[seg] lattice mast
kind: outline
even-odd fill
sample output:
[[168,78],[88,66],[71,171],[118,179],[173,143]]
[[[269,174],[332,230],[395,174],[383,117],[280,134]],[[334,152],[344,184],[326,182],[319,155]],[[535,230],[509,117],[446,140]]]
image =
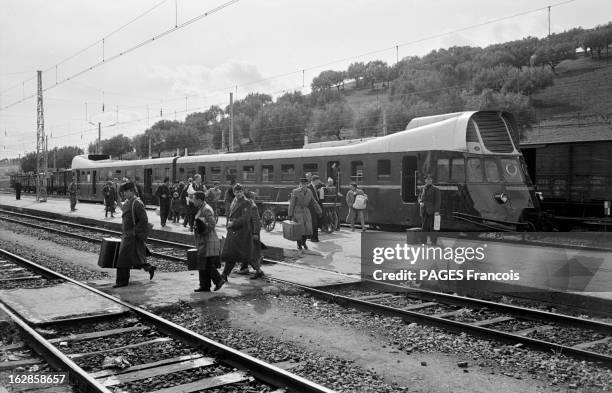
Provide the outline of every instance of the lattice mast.
[[46,190],[45,177],[47,169],[46,144],[45,142],[44,123],[43,98],[42,93],[42,71],[37,71],[37,151],[37,165],[36,169],[37,173],[37,201],[42,202],[46,202]]

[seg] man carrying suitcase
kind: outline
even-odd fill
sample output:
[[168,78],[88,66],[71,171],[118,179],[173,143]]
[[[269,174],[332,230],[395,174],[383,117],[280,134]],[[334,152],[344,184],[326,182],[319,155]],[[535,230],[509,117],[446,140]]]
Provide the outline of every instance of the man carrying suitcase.
[[116,283],[113,288],[123,287],[129,285],[130,269],[142,269],[149,272],[150,279],[153,278],[156,267],[146,262],[146,253],[147,251],[145,242],[147,238],[148,226],[148,220],[146,211],[144,205],[140,200],[136,198],[136,191],[134,183],[129,182],[124,184],[121,188],[126,199],[122,207],[122,235],[117,262],[117,266]]

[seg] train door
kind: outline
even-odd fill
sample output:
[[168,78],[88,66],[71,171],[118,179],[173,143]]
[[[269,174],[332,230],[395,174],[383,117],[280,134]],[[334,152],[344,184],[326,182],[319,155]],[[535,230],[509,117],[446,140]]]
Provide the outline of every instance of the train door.
[[207,184],[206,173],[206,169],[204,166],[200,166],[199,168],[198,166],[198,170],[197,172],[201,175],[202,179],[202,184]]
[[97,191],[96,187],[97,183],[97,171],[95,170],[93,170],[92,175],[92,197],[95,197]]
[[143,193],[146,195],[144,196],[148,196],[152,195],[152,175],[153,171],[152,168],[144,168],[144,188]]
[[405,203],[416,203],[418,194],[417,191],[417,175],[418,171],[417,166],[417,156],[404,156],[402,161],[401,190],[402,201]]
[[321,180],[325,181],[326,183],[328,178],[332,178],[334,181],[334,183],[338,190],[339,190],[341,186],[340,181],[340,162],[338,161],[328,161],[327,163],[326,178]]

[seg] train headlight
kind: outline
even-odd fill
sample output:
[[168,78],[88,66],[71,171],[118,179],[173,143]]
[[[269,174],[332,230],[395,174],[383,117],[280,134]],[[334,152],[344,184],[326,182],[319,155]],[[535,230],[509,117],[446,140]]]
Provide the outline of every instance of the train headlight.
[[507,203],[509,199],[508,195],[503,192],[499,192],[494,195],[495,200],[499,203],[502,204],[503,204]]

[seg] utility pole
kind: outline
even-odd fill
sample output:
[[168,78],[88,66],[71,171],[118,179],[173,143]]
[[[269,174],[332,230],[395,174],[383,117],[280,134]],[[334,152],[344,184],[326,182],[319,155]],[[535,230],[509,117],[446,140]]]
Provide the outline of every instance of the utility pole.
[[382,130],[383,136],[386,136],[387,134],[387,124],[386,111],[385,107],[382,107]]
[[233,93],[230,92],[230,119],[229,140],[229,151],[233,153],[234,139],[234,127],[233,106]]
[[101,154],[101,122],[98,122],[98,137],[97,150],[97,154]]
[[550,25],[550,16],[551,6],[548,6],[548,36],[549,38],[551,33],[550,30],[551,30]]
[[42,92],[42,71],[38,70],[37,73],[37,165],[36,169],[37,173],[36,180],[36,198],[38,202],[46,202],[46,188],[44,185],[44,179],[45,173],[43,173],[44,168],[46,165],[46,157],[43,157],[45,144],[44,125],[43,99]]
[[152,157],[151,148],[151,137],[149,137],[148,150],[148,157],[150,158]]

